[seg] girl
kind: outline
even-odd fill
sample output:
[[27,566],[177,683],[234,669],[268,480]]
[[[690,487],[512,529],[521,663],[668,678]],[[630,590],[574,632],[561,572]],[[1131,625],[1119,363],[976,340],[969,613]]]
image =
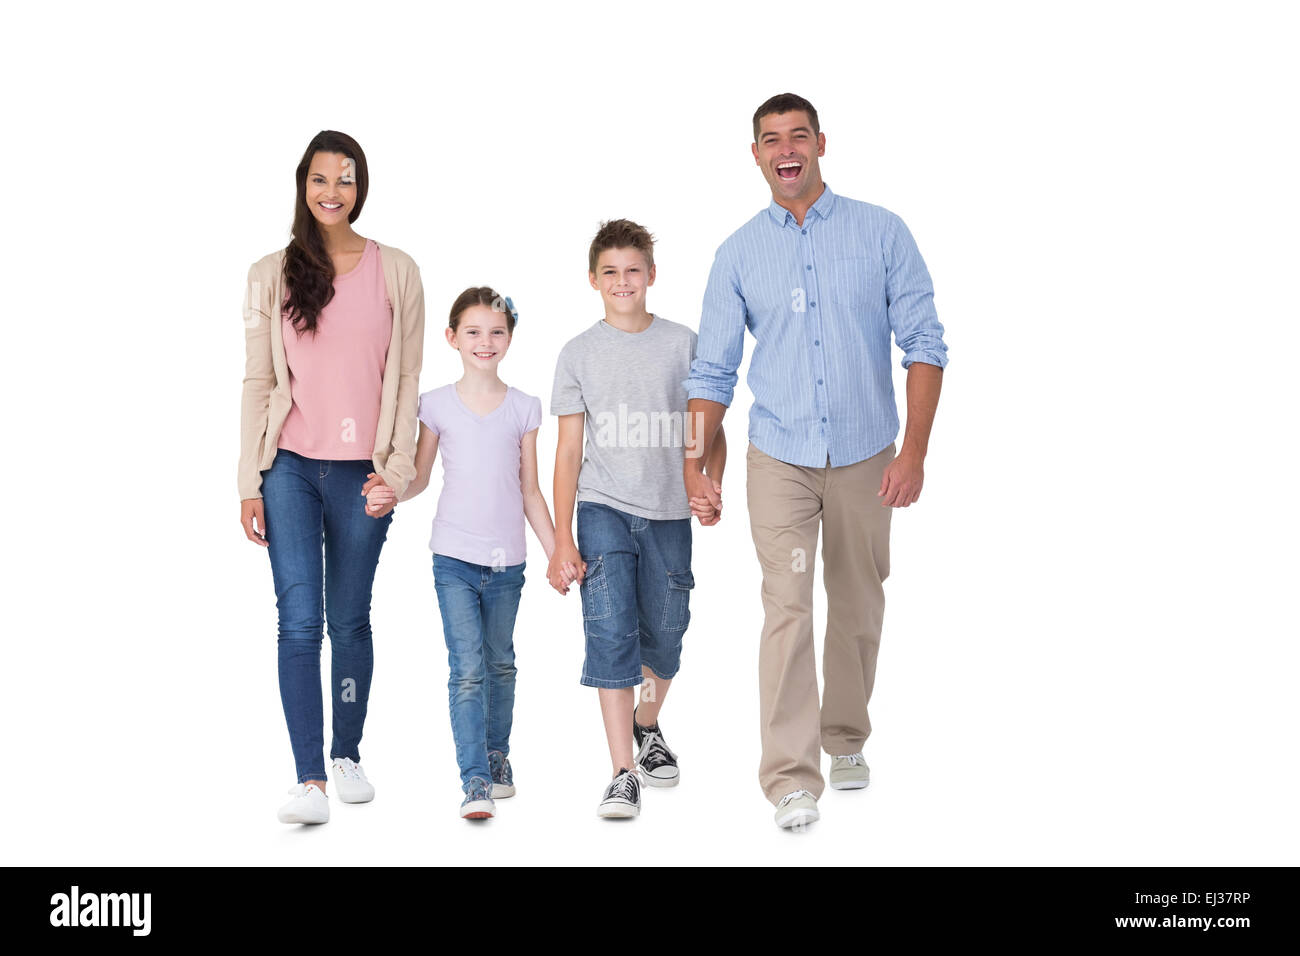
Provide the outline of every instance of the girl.
[[[445,338],[460,354],[465,374],[459,381],[422,394],[419,400],[419,438],[413,479],[404,490],[380,485],[369,491],[370,507],[386,507],[417,495],[427,486],[437,452],[442,449],[444,479],[430,541],[435,585],[449,656],[449,708],[463,793],[459,816],[472,820],[495,815],[494,799],[515,795],[508,757],[515,684],[513,630],[523,585],[526,551],[524,521],[526,517],[549,560],[554,549],[554,525],[538,484],[536,441],[542,413],[540,400],[502,382],[497,370],[511,343],[519,313],[489,286],[466,289],[453,303]],[[577,573],[569,563],[556,589],[565,594]]]
[[249,270],[239,478],[242,523],[248,540],[268,550],[277,600],[279,686],[299,782],[278,814],[283,823],[325,823],[329,817],[323,754],[323,712],[320,669],[323,618],[328,620],[333,674],[331,762],[340,799],[347,804],[370,801],[375,793],[361,767],[359,752],[373,666],[370,615],[371,590],[377,563],[393,513],[393,503],[370,507],[364,495],[377,486],[401,495],[414,475],[415,426],[423,342],[423,293],[419,270],[408,255],[353,231],[368,190],[367,163],[359,144],[343,133],[322,130],[309,144],[296,170],[297,196],[290,245],[257,261]]

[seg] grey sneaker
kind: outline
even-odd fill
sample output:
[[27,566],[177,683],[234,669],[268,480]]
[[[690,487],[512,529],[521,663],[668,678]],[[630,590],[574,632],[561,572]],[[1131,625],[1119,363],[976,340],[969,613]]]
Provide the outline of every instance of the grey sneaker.
[[779,827],[797,830],[802,830],[810,823],[820,819],[816,800],[810,792],[800,789],[787,794],[778,802],[775,814],[775,821]]
[[500,751],[488,751],[488,760],[491,777],[491,796],[495,799],[507,798],[515,795],[516,789],[513,784],[512,771],[508,758]]
[[833,789],[842,790],[862,789],[867,787],[869,782],[869,768],[864,759],[862,752],[841,756],[832,755],[832,762],[829,778],[830,785]]
[[495,816],[495,806],[490,794],[490,784],[481,778],[474,775],[465,787],[465,796],[460,808],[460,817],[467,819],[486,819]]
[[640,782],[636,771],[622,768],[610,783],[598,808],[598,816],[609,818],[627,818],[639,815],[640,807]]

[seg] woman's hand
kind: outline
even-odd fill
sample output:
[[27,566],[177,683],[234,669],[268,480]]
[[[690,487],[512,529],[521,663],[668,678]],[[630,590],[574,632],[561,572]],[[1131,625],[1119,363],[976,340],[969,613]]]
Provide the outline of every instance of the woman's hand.
[[269,547],[266,537],[266,528],[263,499],[259,498],[241,499],[241,522],[249,541],[264,547]]
[[393,510],[397,502],[396,494],[391,487],[386,484],[378,474],[370,473],[361,493],[367,500],[365,508],[366,514],[374,518],[382,518]]

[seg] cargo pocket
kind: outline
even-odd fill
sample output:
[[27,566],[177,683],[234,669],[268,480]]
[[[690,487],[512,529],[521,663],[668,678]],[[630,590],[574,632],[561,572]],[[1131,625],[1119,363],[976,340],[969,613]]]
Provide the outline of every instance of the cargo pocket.
[[689,605],[690,590],[694,587],[693,573],[689,570],[668,572],[668,584],[664,607],[662,626],[665,631],[683,631],[688,625],[690,616]]
[[607,618],[612,614],[602,554],[587,562],[587,570],[580,585],[584,621],[591,621]]

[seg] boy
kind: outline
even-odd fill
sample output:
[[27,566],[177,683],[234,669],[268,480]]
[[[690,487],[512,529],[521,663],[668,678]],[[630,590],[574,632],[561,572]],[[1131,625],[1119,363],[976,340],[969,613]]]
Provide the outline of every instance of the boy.
[[[644,227],[624,219],[603,223],[589,249],[589,282],[603,297],[605,318],[567,343],[558,357],[550,408],[559,419],[554,485],[556,544],[547,574],[551,584],[563,593],[572,579],[563,571],[566,561],[578,568],[586,643],[582,685],[597,687],[614,774],[597,811],[602,818],[639,815],[641,786],[674,787],[680,779],[676,756],[668,747],[658,723],[658,714],[679,664],[682,637],[689,622],[689,595],[694,583],[691,567],[691,507],[682,478],[687,435],[685,382],[695,353],[696,332],[646,311],[646,292],[655,279],[652,237]],[[720,486],[726,455],[725,440],[719,428],[705,466],[707,476]],[[700,521],[713,524],[721,514],[705,503]],[[577,499],[577,543],[570,534]]]

